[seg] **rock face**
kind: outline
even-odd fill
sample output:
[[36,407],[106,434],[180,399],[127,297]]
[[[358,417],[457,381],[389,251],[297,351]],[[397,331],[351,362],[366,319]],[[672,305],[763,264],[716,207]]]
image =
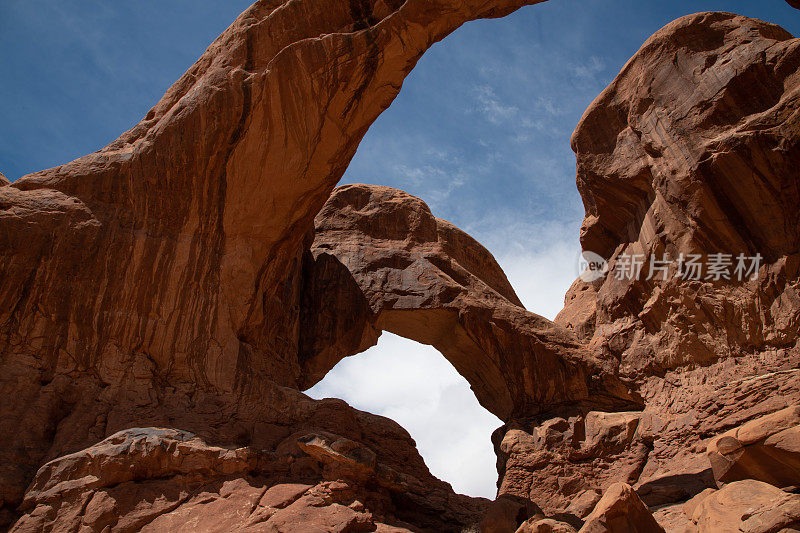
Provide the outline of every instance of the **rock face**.
[[[587,210],[580,237],[584,250],[596,252],[609,261],[608,275],[589,284],[578,279],[567,295],[565,308],[556,320],[586,342],[596,359],[616,361],[619,377],[633,385],[645,404],[635,436],[624,456],[632,464],[644,460],[633,484],[646,504],[658,505],[681,501],[714,484],[712,468],[704,454],[706,440],[753,419],[797,404],[800,400],[798,332],[800,325],[800,254],[800,183],[795,169],[800,168],[800,41],[775,25],[726,13],[699,13],[672,22],[650,38],[585,113],[571,140],[577,155],[577,182]],[[716,252],[732,255],[731,279],[689,279],[676,276],[680,260],[696,253],[705,265]],[[751,273],[740,280],[734,275],[737,255],[762,256],[756,280]],[[638,255],[643,261],[640,277],[625,271],[625,260]],[[647,280],[654,257],[669,264],[667,275],[659,273]],[[530,434],[541,421],[523,427]]]
[[748,422],[713,439],[707,444],[707,454],[718,483],[726,483],[739,480],[754,479],[766,482],[779,487],[796,486],[800,477],[800,406],[797,405]]
[[[170,531],[192,522],[201,531],[291,531],[301,523],[309,529],[331,531],[374,531],[379,527],[405,531],[418,527],[447,531],[478,521],[488,501],[454,495],[450,486],[431,477],[415,450],[412,439],[393,422],[361,413],[370,419],[361,421],[363,431],[382,435],[377,454],[370,446],[313,426],[289,434],[271,449],[249,446],[235,448],[212,446],[189,432],[160,428],[134,428],[121,431],[86,449],[54,459],[41,467],[28,489],[20,509],[24,514],[11,531],[82,530],[102,531],[107,525],[114,531]],[[315,402],[294,391],[294,403],[322,411],[317,416],[355,428],[360,422],[348,418],[359,414],[337,399]]]
[[[727,13],[704,13],[681,18],[654,34],[587,111],[571,140],[578,158],[578,186],[588,212],[581,231],[581,246],[610,260],[606,278],[574,284],[555,324],[524,309],[492,255],[464,232],[435,217],[420,199],[387,187],[352,185],[333,190],[366,130],[399,91],[402,81],[425,50],[467,20],[507,14],[530,0],[455,1],[261,2],[244,12],[136,127],[96,154],[0,186],[0,523],[19,531],[63,530],[164,531],[190,524],[200,530],[449,531],[659,531],[648,506],[661,506],[654,516],[671,521],[706,532],[721,527],[763,532],[796,526],[796,496],[778,488],[797,486],[800,332],[800,42],[777,26]],[[342,359],[374,345],[383,329],[435,346],[469,382],[481,404],[505,421],[492,437],[498,454],[499,496],[494,502],[460,496],[430,474],[409,435],[392,421],[353,409],[339,400],[313,401],[302,394]],[[761,255],[759,267],[742,279],[683,279],[669,266],[665,280],[617,276],[630,254],[671,258],[717,254]]]
[[[595,293],[594,327],[583,325],[590,332],[593,351],[620,358],[622,371],[630,377],[668,371],[690,363],[708,364],[724,357],[795,346],[799,327],[796,284],[800,245],[800,187],[794,170],[800,157],[797,109],[800,43],[780,27],[726,13],[704,13],[679,19],[656,33],[628,63],[619,76],[588,109],[571,139],[578,158],[578,184],[587,212],[581,231],[581,246],[610,260],[610,274],[593,289],[574,286],[571,295],[587,291]],[[707,280],[708,270],[698,282],[674,276],[680,255],[700,254],[703,258],[718,253],[764,256],[758,278]],[[643,275],[638,279],[622,278],[622,256],[643,255]],[[660,260],[665,256],[673,261],[666,281],[661,273],[646,281],[653,257]],[[571,323],[569,304],[558,322]],[[664,58],[675,54],[675,62],[664,62]]]
[[289,531],[292,525],[304,523],[306,528],[329,531],[373,531],[382,525],[364,504],[376,509],[378,491],[365,492],[356,485],[341,481],[312,484],[280,483],[295,458],[289,453],[279,455],[265,454],[249,448],[229,449],[210,446],[188,432],[154,428],[136,428],[117,433],[88,449],[56,459],[42,466],[28,490],[22,508],[27,513],[11,531],[82,530],[101,531],[108,527],[115,531],[174,531],[193,523],[192,529],[204,531]]
[[647,459],[649,449],[636,434],[642,412],[607,413],[590,412],[584,416],[557,417],[538,423],[523,423],[515,421],[496,432],[495,438],[503,437],[499,444],[499,455],[504,467],[500,488],[501,493],[528,497],[537,502],[546,514],[569,514],[579,522],[595,505],[597,498],[582,511],[580,501],[597,493],[614,481],[635,484]]
[[270,400],[276,386],[300,387],[302,371],[298,359],[300,262],[314,218],[346,168],[367,128],[396,96],[406,76],[426,49],[468,20],[504,15],[537,0],[315,2],[259,0],[231,25],[139,124],[102,150],[62,166],[26,176],[0,189],[0,395],[5,399],[0,407],[0,502],[6,517],[14,514],[27,484],[43,462],[88,446],[122,428],[156,423],[192,431],[216,444],[247,444],[260,433],[261,421],[279,418]]
[[[800,186],[795,173],[800,156],[797,82],[800,78],[800,42],[778,26],[726,13],[703,13],[676,20],[652,36],[585,113],[571,140],[578,159],[578,184],[587,212],[581,231],[581,246],[610,260],[610,274],[590,287],[579,283],[573,287],[558,322],[584,332],[594,352],[620,359],[620,372],[632,378],[666,372],[691,364],[708,365],[725,358],[795,347],[800,326],[797,285],[800,244]],[[717,253],[763,257],[757,280],[747,277],[727,279],[707,279],[707,270],[699,282],[674,276],[680,255],[698,254],[704,258]],[[573,312],[570,300],[586,293],[593,294],[595,313],[587,319]],[[642,275],[629,280],[621,262],[624,256],[643,255]],[[666,281],[663,272],[646,281],[654,257],[660,260],[665,256],[672,261]]]

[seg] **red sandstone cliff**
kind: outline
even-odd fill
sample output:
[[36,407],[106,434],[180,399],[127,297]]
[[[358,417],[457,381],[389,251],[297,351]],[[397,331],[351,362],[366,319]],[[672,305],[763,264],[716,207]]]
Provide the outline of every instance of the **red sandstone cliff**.
[[[800,350],[800,228],[800,41],[774,25],[722,12],[682,17],[653,35],[586,112],[573,137],[578,185],[587,210],[580,243],[610,261],[606,278],[574,284],[555,324],[524,309],[492,255],[465,233],[433,215],[420,199],[386,187],[351,185],[333,190],[367,128],[398,92],[403,79],[427,48],[469,19],[503,15],[528,2],[377,1],[330,5],[311,2],[257,2],[226,31],[138,125],[101,151],[10,184],[0,175],[0,475],[2,519],[17,531],[163,531],[187,527],[212,531],[457,531],[473,526],[483,531],[719,531],[772,531],[799,526],[800,503],[790,487],[800,485]],[[434,345],[467,378],[480,402],[506,422],[493,436],[498,454],[499,496],[495,502],[459,496],[429,473],[407,432],[389,420],[355,410],[338,400],[313,401],[298,391],[319,381],[340,359],[372,346],[383,329]],[[623,255],[717,254],[763,254],[757,280],[616,279]]]

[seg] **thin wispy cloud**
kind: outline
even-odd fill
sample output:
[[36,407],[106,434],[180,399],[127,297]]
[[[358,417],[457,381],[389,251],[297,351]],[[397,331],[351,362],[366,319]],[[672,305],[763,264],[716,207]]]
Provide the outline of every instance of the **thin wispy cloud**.
[[605,62],[600,58],[596,56],[591,56],[587,62],[572,65],[570,69],[576,77],[586,80],[593,81],[597,81],[597,76],[606,70]]
[[507,105],[500,101],[494,91],[490,86],[483,85],[475,88],[477,104],[477,108],[489,122],[498,125],[515,118],[519,113],[519,108],[512,105]]

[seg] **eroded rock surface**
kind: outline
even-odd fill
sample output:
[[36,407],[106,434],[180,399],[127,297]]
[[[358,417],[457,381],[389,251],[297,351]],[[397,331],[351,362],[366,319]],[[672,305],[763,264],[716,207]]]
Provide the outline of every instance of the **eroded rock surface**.
[[[299,529],[342,532],[385,530],[414,531],[420,527],[433,530],[455,530],[478,521],[488,502],[454,495],[450,487],[427,474],[424,465],[417,475],[401,474],[381,461],[385,460],[366,445],[320,429],[290,434],[270,450],[253,447],[219,447],[208,444],[192,433],[166,428],[134,428],[119,432],[88,448],[53,460],[41,467],[28,489],[21,507],[24,515],[11,530],[17,532],[103,530],[108,526],[114,531],[172,531],[187,527],[202,531],[294,531]],[[337,401],[335,406],[346,413],[349,408]],[[384,455],[388,449],[384,442],[381,449]],[[415,470],[403,465],[405,473]],[[406,444],[413,451],[413,441]]]
[[517,425],[513,429],[502,428],[495,434],[495,438],[503,437],[499,447],[499,456],[503,466],[500,489],[503,494],[523,495],[537,502],[547,514],[569,514],[579,521],[584,518],[597,502],[600,496],[595,496],[613,482],[635,483],[647,459],[648,447],[635,435],[641,412],[615,413],[591,412],[584,416],[557,417],[532,426]]
[[713,439],[707,444],[707,452],[717,483],[723,483],[747,479],[759,480],[781,487],[796,486],[800,477],[800,406],[794,406],[748,422]]
[[[800,42],[778,26],[728,13],[701,13],[676,20],[649,39],[584,115],[571,140],[578,159],[577,183],[587,211],[581,232],[581,247],[606,257],[610,264],[610,273],[590,287],[576,282],[558,322],[585,333],[593,352],[620,359],[620,372],[632,378],[645,377],[694,364],[709,365],[717,360],[795,347],[800,326],[797,283],[800,260],[800,187],[795,170],[800,162],[800,117],[798,111],[800,68]],[[705,269],[699,282],[675,276],[680,255],[698,254],[705,259],[715,253],[763,257],[757,280],[733,276],[735,264],[730,269],[731,279],[706,279],[710,272]],[[643,257],[642,275],[628,279],[620,258],[637,254]],[[572,299],[582,308],[587,294],[593,295],[596,311],[589,318],[572,313]],[[662,272],[654,271],[653,279],[647,280],[653,257],[664,259],[672,260],[666,281]]]
[[[704,452],[707,440],[754,419],[800,403],[800,353],[797,336],[800,325],[800,219],[800,183],[795,169],[800,168],[800,41],[775,25],[727,13],[702,13],[675,20],[651,37],[585,113],[571,140],[578,159],[577,182],[587,211],[581,233],[582,249],[599,253],[609,261],[609,274],[594,282],[576,281],[556,322],[576,332],[596,358],[617,361],[619,377],[633,384],[645,403],[636,438],[624,456],[636,458],[638,445],[645,444],[646,460],[633,486],[649,506],[683,501],[714,484],[713,473]],[[680,258],[696,254],[705,265],[715,252],[732,255],[731,279],[709,279],[705,269],[698,281],[677,277]],[[762,257],[756,280],[752,273],[736,278],[737,255]],[[625,270],[625,257],[642,257],[641,276]],[[648,279],[654,258],[669,262],[669,271]]]
[[[800,158],[797,80],[800,76],[800,41],[775,25],[726,13],[705,13],[678,19],[655,34],[627,64],[622,72],[585,113],[571,140],[578,157],[578,184],[587,212],[581,232],[582,247],[610,259],[610,273],[593,288],[574,286],[570,296],[588,292],[597,300],[591,339],[592,349],[621,359],[621,370],[632,377],[662,372],[692,363],[708,364],[726,357],[794,347],[798,335],[797,270],[800,241],[800,187],[794,171]],[[671,265],[667,281],[661,273],[647,282],[651,254],[677,261],[681,255],[718,253],[764,256],[758,279],[703,280],[696,282],[675,277],[676,264]],[[618,279],[621,255],[641,254],[646,259],[640,279]],[[575,326],[571,316],[569,303],[558,322]]]
[[587,518],[579,533],[653,533],[664,532],[663,528],[656,522],[647,506],[641,501],[634,490],[628,485],[624,483],[615,483],[608,488],[594,510]]

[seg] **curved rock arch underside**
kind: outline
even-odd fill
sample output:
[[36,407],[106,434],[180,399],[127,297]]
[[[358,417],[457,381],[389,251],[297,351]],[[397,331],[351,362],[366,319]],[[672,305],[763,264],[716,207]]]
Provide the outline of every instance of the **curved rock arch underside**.
[[[349,185],[334,189],[367,129],[398,93],[405,77],[428,48],[468,20],[503,16],[532,1],[358,0],[339,2],[258,1],[227,29],[139,124],[104,149],[64,165],[0,184],[0,522],[17,531],[124,531],[180,529],[190,520],[209,530],[332,531],[540,531],[539,527],[601,531],[653,531],[662,526],[707,531],[756,516],[765,532],[800,521],[797,496],[780,489],[800,483],[800,357],[797,340],[800,327],[800,41],[777,26],[727,13],[703,13],[678,19],[652,36],[587,111],[573,135],[578,187],[587,209],[580,243],[609,260],[611,275],[591,283],[576,280],[555,323],[524,309],[495,259],[480,244],[450,223],[436,218],[422,200],[385,186]],[[407,432],[388,419],[352,409],[341,400],[312,400],[300,393],[320,380],[338,361],[374,345],[383,329],[435,346],[469,382],[481,404],[505,421],[492,437],[498,454],[499,496],[495,502],[461,496],[429,473]],[[613,275],[624,254],[716,254],[764,255],[757,280],[626,280]]]

